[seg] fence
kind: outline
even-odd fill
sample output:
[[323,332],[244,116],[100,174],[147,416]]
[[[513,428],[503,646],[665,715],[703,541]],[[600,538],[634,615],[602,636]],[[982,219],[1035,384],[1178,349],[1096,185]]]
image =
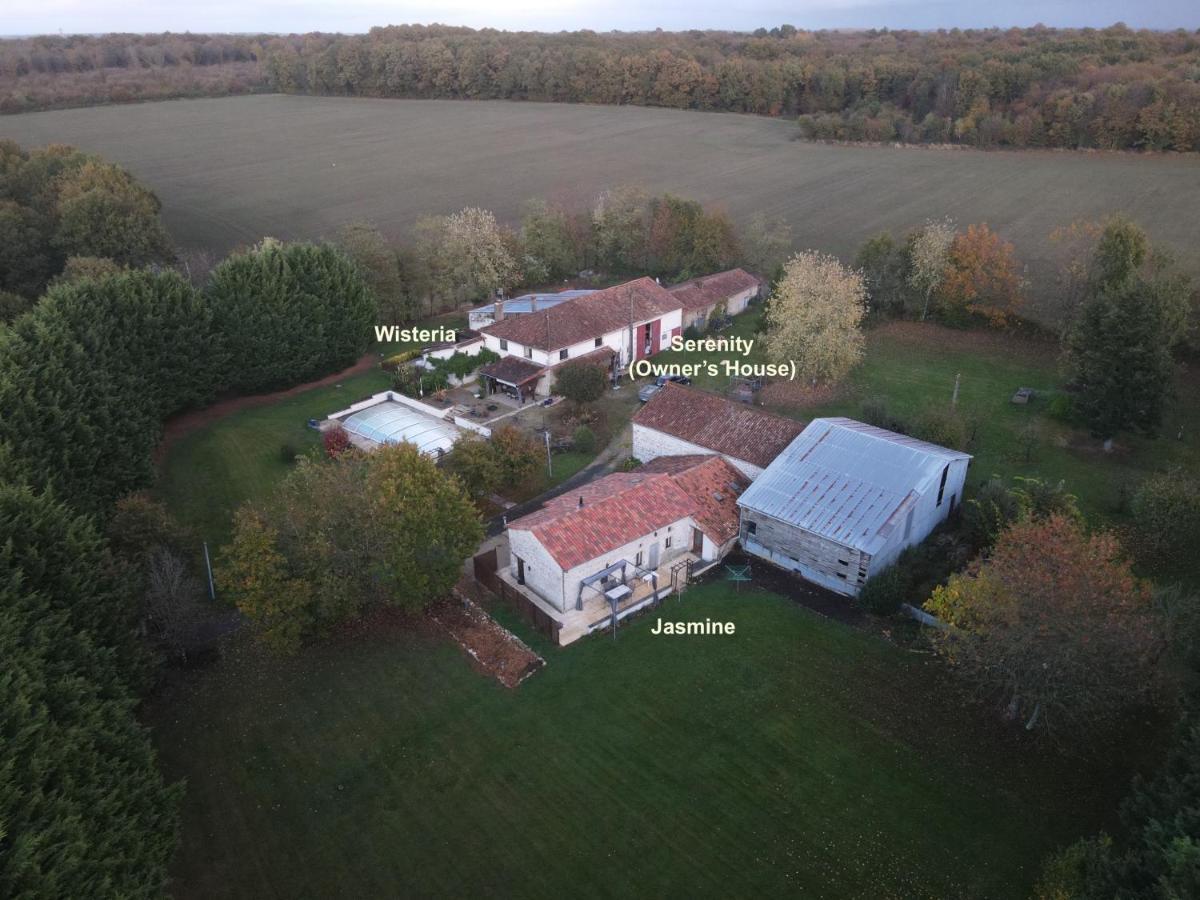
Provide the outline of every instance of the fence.
[[498,552],[494,548],[473,558],[473,570],[476,581],[506,603],[526,621],[557,644],[561,627],[561,623],[553,618],[522,593],[513,589],[499,577]]

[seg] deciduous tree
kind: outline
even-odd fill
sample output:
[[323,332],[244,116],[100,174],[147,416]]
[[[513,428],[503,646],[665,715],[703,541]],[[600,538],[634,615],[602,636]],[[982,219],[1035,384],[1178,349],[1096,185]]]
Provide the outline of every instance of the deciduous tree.
[[1042,728],[1068,741],[1081,741],[1085,734],[1116,719],[1133,705],[1152,700],[1159,685],[1157,661],[1162,645],[1152,610],[1149,586],[1134,576],[1111,534],[1087,535],[1067,517],[1056,515],[1017,522],[1000,535],[990,556],[935,590],[925,607],[949,626],[933,635],[937,649],[979,695],[999,700],[1027,729]]
[[766,316],[766,351],[772,361],[782,364],[795,361],[799,374],[815,381],[833,381],[843,378],[862,358],[865,342],[861,327],[866,311],[866,289],[861,274],[845,267],[834,257],[812,251],[805,251],[794,256],[785,264],[784,272],[769,300]]
[[951,247],[956,235],[956,228],[950,219],[939,221],[929,221],[910,238],[908,245],[909,257],[908,276],[909,284],[923,299],[920,319],[924,320],[928,314],[931,299],[945,277]]
[[955,235],[948,252],[945,271],[937,287],[939,315],[953,321],[961,321],[970,316],[981,316],[994,326],[1002,325],[1009,321],[1021,304],[1023,280],[1015,259],[1013,244],[1002,239],[985,224],[968,226],[965,232]]

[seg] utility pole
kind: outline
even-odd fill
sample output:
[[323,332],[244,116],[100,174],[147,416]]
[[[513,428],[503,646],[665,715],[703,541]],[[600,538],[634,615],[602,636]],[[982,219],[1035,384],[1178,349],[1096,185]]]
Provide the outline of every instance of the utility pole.
[[956,408],[959,392],[961,373],[956,374],[952,397],[952,403],[951,401],[952,408]]
[[203,544],[204,555],[207,573],[208,583],[210,596],[210,600],[215,601],[215,589],[208,546],[206,540]]
[[545,429],[544,435],[547,457],[548,474],[551,478],[553,474],[552,469],[552,460],[550,442],[550,433],[548,429]]

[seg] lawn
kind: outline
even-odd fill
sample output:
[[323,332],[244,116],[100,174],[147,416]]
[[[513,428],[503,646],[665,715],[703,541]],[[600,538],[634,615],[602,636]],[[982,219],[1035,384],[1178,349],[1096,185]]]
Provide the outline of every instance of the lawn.
[[221,253],[270,235],[283,239],[309,239],[331,234],[343,223],[365,219],[400,238],[418,218],[471,206],[490,208],[504,221],[515,221],[522,203],[535,196],[587,205],[599,191],[627,182],[687,196],[725,210],[741,223],[758,211],[789,220],[797,248],[818,248],[850,261],[861,242],[879,230],[903,231],[948,215],[961,224],[984,221],[1014,243],[1038,290],[1054,290],[1051,231],[1078,218],[1095,219],[1119,210],[1145,225],[1155,241],[1175,250],[1190,273],[1200,273],[1200,247],[1193,239],[1200,196],[1200,161],[1195,156],[873,147],[845,147],[798,141],[794,121],[753,116],[621,106],[258,95],[64,110],[4,117],[0,134],[26,144],[70,143],[125,165],[163,201],[163,217],[177,243]]
[[[1025,407],[1010,402],[1017,387],[1031,387],[1051,395],[1061,390],[1065,380],[1056,343],[1015,334],[951,329],[928,323],[894,322],[868,331],[865,359],[842,386],[814,393],[799,384],[771,384],[758,397],[765,407],[803,420],[826,414],[861,418],[864,399],[883,398],[892,413],[911,421],[927,410],[949,407],[956,376],[960,376],[958,409],[976,428],[968,493],[991,476],[1030,476],[1064,482],[1078,496],[1085,511],[1104,520],[1120,520],[1131,491],[1146,474],[1172,467],[1200,468],[1200,378],[1181,370],[1159,439],[1122,436],[1113,452],[1107,454],[1087,432],[1050,416],[1048,399],[1042,398]],[[751,312],[735,318],[733,326],[717,336],[754,338],[760,314]],[[663,353],[655,362],[678,363],[721,358],[721,354]],[[726,377],[696,377],[695,386],[722,393],[729,389]],[[1022,435],[1031,424],[1036,437],[1028,449]],[[749,360],[763,361],[758,345]]]
[[247,647],[159,696],[150,713],[168,772],[187,779],[183,839],[174,871],[181,897],[427,896],[638,897],[758,896],[1024,898],[1040,859],[1054,845],[1098,826],[1097,814],[1125,784],[1126,773],[1097,773],[997,741],[990,728],[948,698],[935,663],[815,615],[778,596],[717,581],[666,603],[663,618],[733,620],[737,634],[723,637],[654,637],[652,615],[624,627],[616,641],[604,635],[548,655],[549,666],[514,692],[475,672],[459,649],[434,634],[379,630],[312,649],[289,661],[264,660]]
[[287,443],[302,454],[320,447],[320,434],[306,426],[309,418],[323,419],[330,413],[391,386],[390,376],[378,369],[347,378],[341,385],[320,387],[268,405],[241,410],[181,439],[167,454],[156,489],[178,519],[215,547],[225,543],[230,533],[232,513],[244,502],[264,498],[292,466],[282,458],[281,449]]

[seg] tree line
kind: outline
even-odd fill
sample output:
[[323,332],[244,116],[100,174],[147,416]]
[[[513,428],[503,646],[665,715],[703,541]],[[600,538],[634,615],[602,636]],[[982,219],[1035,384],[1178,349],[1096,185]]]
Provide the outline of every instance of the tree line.
[[1200,37],[1191,31],[1136,31],[1120,24],[1104,29],[1027,28],[935,31],[806,31],[787,25],[747,33],[715,31],[625,33],[584,31],[552,34],[416,25],[377,27],[365,35],[152,36],[46,37],[0,42],[0,112],[60,105],[259,90],[355,96],[525,100],[640,105],[798,117],[805,134],[818,139],[958,143],[976,146],[1051,147],[1190,151],[1200,149]]
[[62,146],[29,153],[7,143],[0,145],[0,281],[8,291],[0,331],[0,619],[0,650],[5,668],[0,694],[0,896],[162,896],[176,839],[180,785],[166,784],[136,710],[159,654],[184,651],[180,626],[191,612],[199,587],[188,569],[188,541],[163,509],[136,492],[151,481],[153,455],[167,417],[208,403],[218,394],[263,391],[343,368],[366,350],[375,316],[374,298],[353,263],[332,245],[264,243],[228,257],[196,286],[168,266],[172,256],[153,195],[118,167]]

